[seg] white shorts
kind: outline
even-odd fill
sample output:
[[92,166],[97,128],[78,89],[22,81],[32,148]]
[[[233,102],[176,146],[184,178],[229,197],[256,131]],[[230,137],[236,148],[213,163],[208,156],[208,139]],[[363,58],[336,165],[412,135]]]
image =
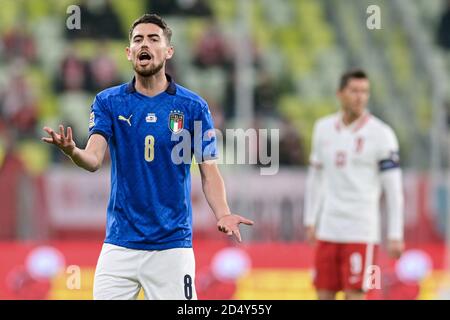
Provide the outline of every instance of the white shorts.
[[194,281],[195,277],[195,260],[192,248],[180,248],[150,251],[144,250],[136,250],[105,243],[102,248],[95,272],[93,294],[94,300],[127,300],[136,299],[142,287],[145,299],[174,300],[186,300],[197,299]]

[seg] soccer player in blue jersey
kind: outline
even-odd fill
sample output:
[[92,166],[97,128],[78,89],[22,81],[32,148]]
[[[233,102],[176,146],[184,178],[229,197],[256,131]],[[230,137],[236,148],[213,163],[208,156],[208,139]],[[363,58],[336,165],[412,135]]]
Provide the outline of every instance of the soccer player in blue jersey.
[[127,57],[134,67],[135,75],[129,83],[107,89],[97,94],[93,103],[89,123],[90,136],[85,149],[78,148],[73,139],[72,129],[59,126],[59,133],[48,127],[43,128],[50,135],[41,140],[56,145],[78,166],[92,172],[101,167],[107,146],[111,149],[111,192],[107,213],[106,236],[97,265],[94,280],[94,299],[135,299],[142,287],[146,299],[196,299],[195,284],[195,261],[192,246],[192,218],[190,192],[190,161],[179,162],[174,149],[181,139],[194,136],[195,127],[201,127],[202,142],[192,144],[188,160],[194,155],[199,164],[204,194],[217,219],[217,226],[219,230],[240,240],[239,223],[253,225],[252,221],[230,212],[223,181],[215,161],[217,157],[213,121],[206,101],[193,92],[177,84],[165,72],[166,61],[174,55],[174,49],[170,42],[172,32],[163,19],[153,14],[145,14],[132,24],[129,36],[130,43],[126,50]]

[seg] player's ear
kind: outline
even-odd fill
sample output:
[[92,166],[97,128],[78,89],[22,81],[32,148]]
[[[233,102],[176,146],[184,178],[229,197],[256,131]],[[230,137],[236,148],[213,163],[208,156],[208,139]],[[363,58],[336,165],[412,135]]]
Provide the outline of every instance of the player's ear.
[[129,61],[133,60],[131,58],[131,51],[129,47],[126,47],[125,52],[126,50],[127,60]]
[[166,53],[166,59],[171,59],[174,53],[174,48],[173,46],[169,46]]

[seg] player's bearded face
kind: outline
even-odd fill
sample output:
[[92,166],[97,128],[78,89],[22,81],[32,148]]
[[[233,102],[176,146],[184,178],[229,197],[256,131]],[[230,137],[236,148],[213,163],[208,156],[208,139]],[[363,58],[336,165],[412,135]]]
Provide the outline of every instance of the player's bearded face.
[[137,25],[133,31],[132,37],[130,42],[130,46],[127,50],[127,58],[132,62],[133,68],[138,75],[145,77],[153,76],[158,73],[165,65],[166,60],[171,58],[173,53],[173,49],[167,42],[162,30],[159,26],[148,23]]
[[370,85],[368,79],[350,79],[346,87],[340,91],[339,91],[338,95],[341,101],[344,111],[348,112],[356,116],[360,116],[365,110],[369,99],[370,93]]

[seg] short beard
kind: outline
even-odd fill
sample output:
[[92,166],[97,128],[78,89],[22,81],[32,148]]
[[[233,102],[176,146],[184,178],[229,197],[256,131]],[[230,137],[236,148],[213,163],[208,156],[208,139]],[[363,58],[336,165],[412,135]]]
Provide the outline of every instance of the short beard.
[[139,67],[137,64],[133,65],[134,71],[139,75],[143,77],[148,77],[152,76],[156,74],[162,69],[164,65],[164,61],[163,61],[158,65],[154,66],[154,67],[152,66],[148,69],[139,69]]

